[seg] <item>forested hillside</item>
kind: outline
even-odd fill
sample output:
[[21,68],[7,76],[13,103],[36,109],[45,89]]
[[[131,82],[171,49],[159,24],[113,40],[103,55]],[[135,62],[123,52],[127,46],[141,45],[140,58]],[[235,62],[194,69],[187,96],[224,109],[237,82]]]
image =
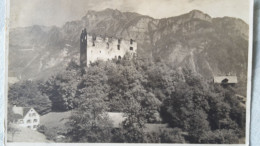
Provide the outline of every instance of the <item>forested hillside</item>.
[[[240,102],[235,95],[236,86],[224,88],[220,85],[215,84],[193,71],[188,69],[176,69],[174,65],[162,59],[152,59],[139,57],[132,59],[127,55],[121,60],[114,60],[105,62],[101,61],[93,63],[88,67],[84,69],[80,68],[76,62],[70,61],[66,69],[43,81],[28,81],[17,83],[10,87],[8,96],[10,105],[15,104],[19,106],[35,107],[42,115],[49,111],[63,112],[72,110],[72,115],[66,124],[67,130],[58,130],[52,131],[52,135],[48,135],[50,129],[42,127],[39,130],[47,135],[50,140],[56,136],[61,134],[66,137],[64,142],[115,142],[144,143],[148,142],[157,143],[182,143],[184,138],[186,143],[239,143],[239,139],[245,138],[245,108],[241,106]],[[122,126],[118,128],[114,128],[106,112],[123,112],[126,118],[123,122]],[[154,124],[163,123],[168,125],[167,130],[149,133],[144,131],[146,122]]]

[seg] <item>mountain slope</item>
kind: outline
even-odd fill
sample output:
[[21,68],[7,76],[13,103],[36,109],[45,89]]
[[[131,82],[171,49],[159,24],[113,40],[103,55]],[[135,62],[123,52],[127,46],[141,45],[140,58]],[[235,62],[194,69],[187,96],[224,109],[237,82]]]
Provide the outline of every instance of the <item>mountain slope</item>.
[[72,58],[78,60],[79,52],[79,37],[82,29],[86,28],[89,34],[103,35],[108,36],[129,39],[131,38],[136,40],[138,44],[138,55],[144,57],[161,58],[177,67],[188,68],[198,73],[207,78],[210,78],[215,75],[221,75],[230,73],[238,75],[240,81],[244,82],[246,80],[247,64],[248,42],[248,32],[249,28],[247,24],[239,19],[227,17],[221,18],[212,18],[208,15],[198,10],[194,10],[186,14],[174,17],[159,19],[155,19],[151,17],[129,12],[121,12],[117,10],[107,9],[103,11],[89,11],[81,20],[77,21],[68,22],[61,27],[53,27],[35,26],[23,28],[17,28],[10,31],[10,42],[9,71],[14,72],[23,79],[45,78],[52,74],[54,74],[65,67],[68,61]]

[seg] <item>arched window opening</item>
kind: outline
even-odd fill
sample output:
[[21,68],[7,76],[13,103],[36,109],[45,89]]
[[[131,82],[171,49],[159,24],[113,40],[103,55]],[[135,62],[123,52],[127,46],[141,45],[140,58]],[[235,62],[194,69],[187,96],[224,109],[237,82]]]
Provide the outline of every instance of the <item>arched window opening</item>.
[[109,43],[107,41],[107,49],[109,49]]
[[133,44],[133,39],[130,39],[130,44]]

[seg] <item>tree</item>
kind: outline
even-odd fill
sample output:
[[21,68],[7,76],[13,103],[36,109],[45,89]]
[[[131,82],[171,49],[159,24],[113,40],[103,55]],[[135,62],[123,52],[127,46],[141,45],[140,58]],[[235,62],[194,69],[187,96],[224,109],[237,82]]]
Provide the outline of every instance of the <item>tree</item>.
[[108,116],[106,113],[106,107],[102,99],[94,98],[87,98],[78,108],[74,110],[69,122],[70,128],[69,133],[68,131],[68,136],[71,140],[71,142],[110,142],[111,134],[111,128],[112,126]]
[[160,142],[163,143],[184,143],[185,141],[183,136],[182,135],[182,130],[178,128],[173,128],[175,129],[165,130],[160,131],[160,136],[159,134]]
[[16,115],[13,113],[12,108],[8,103],[8,110],[7,112],[8,116],[7,114],[8,119],[7,124],[7,131],[9,134],[10,132],[12,137],[11,141],[13,141],[16,133],[20,132],[20,130],[16,127],[14,127],[16,126],[12,123],[16,121]]
[[[209,134],[213,129],[216,133],[218,129],[223,134],[214,133],[215,139],[221,139],[221,136],[226,135],[231,141],[235,140],[237,136],[236,134],[232,137],[232,133],[239,133],[239,136],[243,136],[243,125],[241,125],[243,118],[243,109],[236,97],[234,96],[235,94],[234,89],[230,88],[224,88],[220,86],[216,86],[207,82],[192,72],[188,70],[182,70],[183,78],[177,82],[178,86],[176,86],[169,99],[164,100],[162,107],[162,116],[164,121],[168,122],[171,127],[178,127],[189,133],[188,134],[188,140],[193,143],[202,143],[205,139],[205,135]],[[234,131],[232,132],[222,131],[224,130]],[[225,142],[223,139],[221,142]]]
[[178,86],[175,87],[175,89],[170,96],[170,99],[164,101],[162,108],[162,114],[164,121],[168,122],[171,127],[179,127],[184,131],[189,133],[188,140],[194,143],[200,143],[200,136],[206,131],[210,130],[210,126],[208,120],[208,114],[207,114],[209,110],[208,97],[207,87],[198,76],[194,76],[191,72],[183,72],[184,79],[177,82]]
[[131,98],[128,103],[129,103],[128,107],[125,110],[126,119],[123,123],[124,134],[126,142],[131,143],[141,143],[145,142],[145,136],[146,136],[144,132],[145,125],[145,114],[142,108],[138,102],[132,98]]
[[40,82],[34,81],[25,81],[14,84],[10,87],[8,91],[8,101],[10,105],[15,105],[25,107],[33,107],[38,113],[43,114],[48,113],[51,109],[51,102],[47,96],[39,90],[39,86]]
[[[13,143],[15,135],[15,134],[20,132],[21,131],[17,128],[16,128],[14,124],[9,123],[8,125],[8,129],[7,130],[9,134],[10,132],[12,136],[11,140]],[[8,138],[8,140],[9,140],[9,139]]]
[[89,67],[86,73],[87,74],[84,74],[80,82],[79,83],[77,90],[76,97],[74,100],[76,101],[77,105],[80,105],[82,101],[85,101],[85,99],[90,98],[95,98],[105,101],[103,100],[107,100],[107,96],[109,92],[110,88],[107,84],[108,77],[107,76],[105,71],[103,67],[97,66],[91,66],[93,67]]
[[237,144],[239,141],[238,137],[235,131],[232,130],[222,129],[221,130],[209,131],[205,133],[204,132],[202,136],[201,137],[201,143],[216,144]]
[[80,71],[78,66],[72,61],[69,64],[65,71],[53,76],[43,84],[41,86],[41,91],[47,95],[49,96],[49,98],[52,102],[52,110],[57,111],[64,111],[72,109],[76,106],[75,103],[74,99],[76,95],[77,89],[79,83],[80,77]]

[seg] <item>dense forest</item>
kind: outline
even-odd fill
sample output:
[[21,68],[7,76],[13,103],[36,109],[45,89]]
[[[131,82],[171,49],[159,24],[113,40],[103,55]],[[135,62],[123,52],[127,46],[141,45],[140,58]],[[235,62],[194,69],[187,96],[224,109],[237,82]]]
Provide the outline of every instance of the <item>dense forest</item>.
[[[124,56],[121,60],[99,61],[93,63],[83,69],[74,61],[70,62],[65,70],[57,74],[46,80],[36,81],[23,81],[10,86],[8,95],[9,105],[29,106],[34,108],[42,115],[46,114],[52,111],[60,112],[72,110],[72,115],[66,125],[69,128],[61,133],[66,136],[66,142],[100,142],[157,143],[194,143],[238,143],[240,138],[245,137],[245,108],[241,106],[240,102],[235,95],[236,87],[229,86],[225,88],[218,84],[213,84],[212,80],[207,80],[193,72],[187,69],[176,68],[171,64],[165,62],[159,58],[155,60],[136,57],[132,60],[129,54]],[[112,128],[112,122],[108,117],[107,112],[117,112],[124,113],[126,118],[120,128]],[[157,132],[145,132],[145,123],[151,123],[156,124],[163,123],[168,124],[168,128]],[[51,139],[52,135],[48,135],[48,129],[43,127],[39,127],[38,131],[45,133]]]

